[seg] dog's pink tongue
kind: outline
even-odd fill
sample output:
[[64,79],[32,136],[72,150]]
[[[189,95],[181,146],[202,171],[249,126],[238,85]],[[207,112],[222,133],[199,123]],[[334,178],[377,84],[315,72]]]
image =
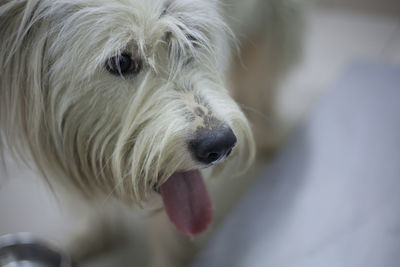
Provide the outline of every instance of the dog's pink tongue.
[[205,231],[211,222],[213,214],[213,206],[205,185],[201,174],[199,170],[191,171],[173,174],[161,187],[161,193],[165,209],[169,218],[179,231],[191,238],[195,235]]

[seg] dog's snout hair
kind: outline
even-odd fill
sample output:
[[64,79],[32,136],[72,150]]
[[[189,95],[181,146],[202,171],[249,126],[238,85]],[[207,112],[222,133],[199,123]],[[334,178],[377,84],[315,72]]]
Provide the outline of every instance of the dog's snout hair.
[[[38,1],[22,0],[5,0],[0,5],[0,108],[1,142],[27,161],[33,161],[35,165],[51,183],[69,183],[86,196],[111,195],[128,202],[139,202],[145,199],[156,184],[164,182],[175,172],[203,168],[205,162],[213,163],[228,155],[233,148],[231,157],[224,163],[227,169],[237,170],[250,163],[254,155],[253,137],[248,122],[237,104],[233,101],[224,85],[224,58],[229,30],[221,19],[216,1],[193,0],[187,1],[123,0],[119,1],[97,0],[44,0]],[[196,134],[199,141],[198,151],[213,142],[218,151],[201,152],[207,159],[193,158],[188,143]],[[201,127],[212,129],[201,134]],[[218,136],[211,143],[210,135]]]

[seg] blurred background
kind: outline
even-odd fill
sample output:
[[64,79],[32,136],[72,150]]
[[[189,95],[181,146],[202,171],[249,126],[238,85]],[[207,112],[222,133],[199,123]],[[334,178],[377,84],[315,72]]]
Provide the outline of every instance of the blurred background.
[[400,65],[400,2],[395,0],[310,0],[304,8],[305,29],[304,36],[304,51],[303,58],[300,63],[284,82],[278,93],[280,118],[288,125],[293,125],[292,121],[298,121],[326,89],[333,84],[352,62],[359,61],[379,62],[391,65]]
[[[357,180],[350,184],[344,183],[339,184],[304,179],[301,184],[290,179],[282,179],[283,185],[278,182],[263,184],[266,188],[276,188],[265,201],[272,201],[275,205],[267,206],[265,224],[253,227],[266,235],[264,241],[253,241],[251,233],[247,239],[258,247],[249,254],[242,246],[232,247],[225,244],[227,237],[238,231],[237,215],[233,214],[232,224],[224,224],[220,233],[206,251],[199,256],[197,266],[346,266],[381,267],[398,266],[400,245],[386,239],[400,240],[400,225],[397,217],[386,217],[379,213],[362,213],[354,203],[362,202],[361,210],[381,210],[385,207],[390,207],[384,214],[398,215],[397,203],[400,199],[392,196],[400,194],[400,189],[393,191],[377,190],[383,195],[387,194],[390,200],[377,197],[377,201],[368,200],[369,195],[358,193],[379,188],[379,182],[370,182],[380,178],[388,189],[397,189],[399,185],[400,174],[394,166],[389,176],[396,178],[389,183],[375,171],[378,176],[370,177],[364,189]],[[330,110],[347,110],[340,104],[357,100],[362,90],[349,94],[353,98],[347,98],[345,93],[336,98],[330,94],[337,87],[348,90],[348,84],[359,85],[351,78],[373,82],[367,79],[377,73],[381,73],[378,79],[386,89],[385,81],[392,80],[390,87],[400,91],[400,83],[398,79],[400,64],[400,0],[313,0],[304,5],[303,55],[296,65],[279,85],[276,98],[277,116],[285,132],[296,138],[296,129],[305,123],[306,127],[322,127],[324,119],[311,114],[316,112],[325,113],[324,105],[330,106],[328,98],[336,99]],[[35,174],[24,166],[13,161],[10,156],[6,155],[7,174],[5,169],[0,169],[0,235],[19,232],[31,232],[48,239],[59,241],[71,230],[70,219],[58,204],[57,200]],[[334,171],[326,175],[319,169],[321,164],[315,156],[307,162],[308,172],[300,172],[289,155],[304,157],[309,148],[293,146],[294,152],[290,147],[294,141],[289,137],[277,159],[272,160],[270,173],[285,177],[281,169],[289,168],[308,177],[336,178],[330,176]],[[346,235],[333,246],[326,245],[347,230],[341,223],[351,216],[382,216],[390,225],[390,235],[383,238],[376,229],[381,229],[379,224],[356,235]],[[332,153],[337,158],[326,158],[333,166],[323,168],[341,169],[354,158],[345,158],[352,152],[343,148]],[[398,114],[399,107],[392,103],[392,110],[376,120],[381,121],[387,118],[390,125],[399,122],[390,118],[390,114]],[[327,213],[323,205],[314,205],[328,195],[336,205]],[[317,142],[324,151],[324,142],[330,138],[316,130],[320,137],[307,137],[308,142]],[[217,257],[234,259],[233,254],[242,259],[228,263],[218,260],[211,262],[207,260]],[[286,205],[286,199],[275,195],[290,195],[290,202],[301,203],[295,207]],[[382,99],[383,103],[389,103],[391,99],[400,100],[400,93],[392,93],[388,99]],[[348,140],[345,133],[343,139],[348,141],[332,145],[339,147],[347,142],[361,140],[356,136]],[[335,123],[341,127],[346,124],[346,112]],[[400,165],[400,157],[392,156],[387,159],[394,165]],[[302,220],[303,216],[317,220],[323,218],[312,228],[309,220]],[[363,154],[379,152],[357,149],[362,152],[353,154],[356,158]],[[362,247],[362,254],[358,249],[368,243],[376,243],[379,247]],[[379,166],[386,166],[386,160],[383,155]],[[259,256],[268,250],[268,259]],[[242,207],[247,207],[254,199],[245,204],[241,203]],[[241,243],[239,237],[230,243]],[[337,211],[348,205],[349,210]],[[355,120],[366,117],[362,113]],[[346,201],[346,194],[354,197]],[[344,227],[333,227],[338,222]],[[353,185],[356,192],[347,189]],[[379,255],[368,260],[375,252]],[[375,99],[372,92],[368,99]],[[326,115],[329,120],[337,117]],[[380,139],[390,138],[383,134]],[[364,74],[360,73],[357,69],[365,70]],[[396,133],[396,129],[389,128],[391,132]],[[399,150],[396,144],[389,145]],[[265,240],[274,240],[273,245]],[[348,108],[349,115],[355,113]],[[272,222],[271,217],[280,218]],[[309,120],[318,122],[306,124]],[[366,160],[363,164],[373,164]],[[357,165],[362,170],[365,165]],[[284,229],[276,225],[286,225]],[[355,169],[354,176],[359,175]],[[227,250],[217,250],[222,247]],[[291,240],[292,235],[297,239]]]

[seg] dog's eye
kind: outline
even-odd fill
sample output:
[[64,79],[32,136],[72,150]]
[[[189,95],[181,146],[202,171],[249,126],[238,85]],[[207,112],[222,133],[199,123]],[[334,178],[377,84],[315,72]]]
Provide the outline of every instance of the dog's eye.
[[186,38],[192,43],[194,47],[199,47],[200,42],[199,41],[196,37],[191,34],[186,34]]
[[123,75],[136,74],[140,72],[142,65],[140,60],[133,60],[129,54],[125,53],[123,53],[123,54],[109,58],[106,63],[104,67],[108,70],[107,71],[114,75]]

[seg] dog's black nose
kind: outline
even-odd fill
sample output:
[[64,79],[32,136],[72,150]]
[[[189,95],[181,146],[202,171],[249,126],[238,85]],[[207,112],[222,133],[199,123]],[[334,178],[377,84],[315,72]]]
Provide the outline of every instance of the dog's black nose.
[[189,146],[191,151],[196,159],[200,162],[206,164],[214,164],[220,161],[229,156],[231,152],[237,141],[236,137],[230,127],[221,127],[220,129],[214,130],[203,130],[198,132],[196,138],[190,142]]

